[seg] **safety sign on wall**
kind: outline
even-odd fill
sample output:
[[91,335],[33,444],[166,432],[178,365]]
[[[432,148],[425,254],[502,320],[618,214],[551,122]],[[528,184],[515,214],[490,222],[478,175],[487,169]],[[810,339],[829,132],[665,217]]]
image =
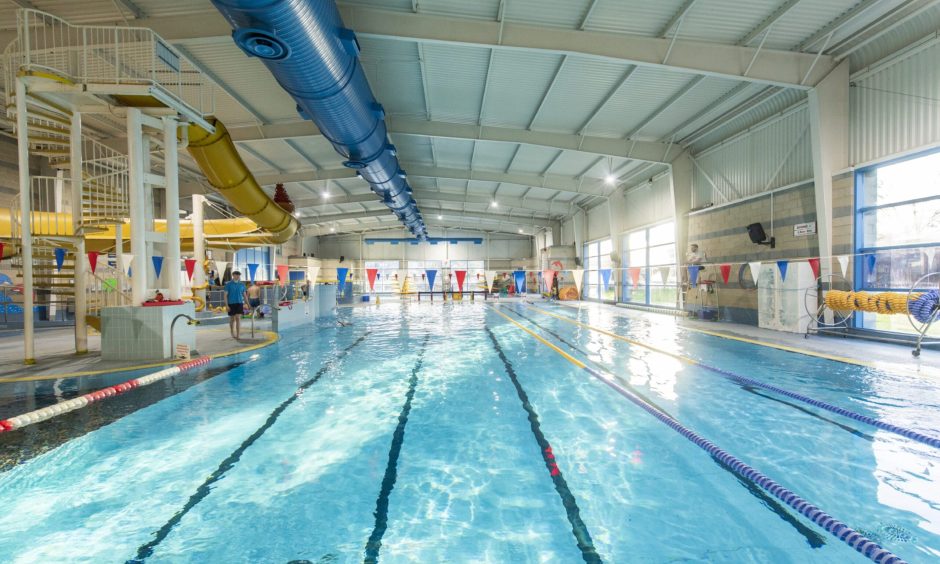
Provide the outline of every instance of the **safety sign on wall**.
[[816,227],[816,222],[810,222],[806,223],[794,224],[794,237],[801,237],[816,234],[817,230]]

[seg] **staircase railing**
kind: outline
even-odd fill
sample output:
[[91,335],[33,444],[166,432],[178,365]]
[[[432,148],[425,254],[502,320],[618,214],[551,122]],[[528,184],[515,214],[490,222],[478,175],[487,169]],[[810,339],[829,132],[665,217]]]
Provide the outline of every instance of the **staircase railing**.
[[7,94],[13,92],[12,83],[18,71],[28,71],[49,73],[74,82],[121,85],[147,85],[156,87],[186,104],[195,112],[204,116],[214,112],[214,86],[190,60],[151,30],[146,28],[73,25],[58,17],[33,9],[22,9],[17,12],[18,39],[6,50],[10,65],[4,77]]

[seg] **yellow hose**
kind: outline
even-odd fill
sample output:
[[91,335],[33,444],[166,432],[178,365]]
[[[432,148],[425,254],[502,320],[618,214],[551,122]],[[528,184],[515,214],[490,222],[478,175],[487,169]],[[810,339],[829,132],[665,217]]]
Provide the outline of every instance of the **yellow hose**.
[[193,301],[195,305],[195,311],[200,312],[205,309],[205,301],[201,298],[197,296],[194,295],[190,296],[186,296],[181,299],[187,301]]
[[[883,314],[908,314],[908,298],[907,294],[892,292],[873,293],[830,290],[825,295],[825,305],[835,311],[859,311]],[[919,298],[921,294],[912,294],[909,298],[913,301]]]
[[233,205],[235,209],[255,222],[262,229],[271,234],[271,241],[275,243],[283,243],[292,237],[299,227],[298,221],[269,197],[263,190],[240,157],[230,136],[223,124],[215,118],[209,118],[209,122],[215,126],[216,132],[211,134],[195,124],[189,126],[189,140],[188,151],[214,188]]

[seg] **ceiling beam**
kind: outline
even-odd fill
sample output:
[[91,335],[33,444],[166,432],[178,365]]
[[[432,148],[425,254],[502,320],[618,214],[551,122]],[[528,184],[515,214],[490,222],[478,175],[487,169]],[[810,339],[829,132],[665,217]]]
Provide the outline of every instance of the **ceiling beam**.
[[[384,233],[390,235],[399,235],[406,238],[412,237],[406,230],[400,228],[400,224],[393,215],[391,218],[380,217],[374,218],[368,218],[365,222],[347,225],[337,225],[330,228],[324,228],[320,226],[312,226],[308,228],[307,235],[326,236],[333,236],[345,234],[361,234]],[[444,230],[451,229],[475,233],[488,233],[511,234],[517,237],[530,236],[541,228],[522,227],[523,234],[519,234],[520,227],[506,224],[490,223],[483,225],[473,220],[459,219],[452,219],[445,221],[425,220],[426,225],[433,230],[428,235],[434,237],[444,237]]]
[[662,38],[666,38],[670,32],[680,24],[697,2],[699,0],[687,0],[683,6],[677,11],[667,25],[663,27],[659,35]]
[[135,4],[130,0],[115,0],[116,4],[120,6],[124,10],[128,12],[132,15],[134,19],[140,19],[145,17],[144,12]]
[[683,97],[704,81],[708,77],[702,76],[697,76],[690,81],[682,88],[651,113],[638,124],[627,134],[626,138],[632,138],[640,133],[644,129]]
[[[517,209],[559,216],[568,214],[572,209],[571,203],[565,202],[556,202],[552,200],[531,198],[498,197],[499,209]],[[493,198],[485,195],[480,195],[446,192],[432,190],[414,189],[413,197],[419,202],[419,207],[423,209],[423,202],[428,201],[477,204],[489,204]],[[327,205],[336,205],[371,202],[378,202],[380,198],[373,193],[369,193],[327,198],[317,197],[298,199],[294,201],[295,207],[299,210],[314,208]]]
[[[428,216],[441,216],[445,218],[463,218],[478,221],[487,221],[500,222],[522,226],[539,227],[551,227],[557,222],[550,219],[537,218],[514,215],[492,213],[488,212],[466,212],[441,208],[428,208],[424,214]],[[301,224],[306,227],[313,225],[322,225],[344,220],[380,217],[387,217],[396,218],[389,208],[380,210],[336,214],[322,215],[314,217],[301,217]]]
[[[522,129],[429,121],[392,117],[387,117],[389,132],[394,135],[406,135],[455,139],[512,143],[589,153],[604,156],[627,158],[641,161],[667,163],[681,152],[681,148],[671,148],[667,143],[640,141],[526,130]],[[321,134],[312,122],[298,121],[287,124],[240,127],[229,130],[233,140],[237,142],[316,136]]]
[[[678,39],[674,40],[595,31],[569,30],[504,21],[500,22],[421,13],[395,12],[357,5],[339,4],[345,24],[361,36],[438,43],[461,44],[598,57],[627,63],[803,89],[812,88],[835,68],[835,59],[824,55],[814,65],[815,55],[763,49],[747,75],[743,76],[756,52],[754,48]],[[216,10],[200,14],[142,18],[134,23],[150,28],[172,43],[230,41],[231,27]],[[804,83],[803,79],[809,69],[813,69]],[[664,63],[668,51],[668,65]]]
[[826,26],[815,33],[810,37],[799,45],[796,50],[801,51],[805,51],[812,47],[832,34],[836,33],[849,23],[857,18],[873,7],[883,2],[883,0],[865,0]]

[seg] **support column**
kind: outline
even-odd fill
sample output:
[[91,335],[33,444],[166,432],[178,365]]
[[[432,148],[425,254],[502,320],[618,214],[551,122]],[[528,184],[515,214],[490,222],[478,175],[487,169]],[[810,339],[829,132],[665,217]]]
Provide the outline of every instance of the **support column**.
[[[194,288],[201,288],[206,282],[204,266],[206,258],[204,231],[204,205],[205,197],[199,193],[192,196],[193,205],[192,222],[193,230],[194,258],[197,262],[194,270],[193,285]],[[202,288],[194,291],[194,295],[204,300],[206,299],[206,289]],[[220,272],[219,275],[220,281],[224,273]]]
[[[167,253],[164,269],[168,269],[169,280],[168,287],[169,300],[177,300],[181,297],[180,262],[179,188],[178,167],[177,136],[178,123],[176,117],[163,117],[164,133],[163,143],[164,147],[165,203],[167,223],[166,242]],[[197,266],[202,269],[201,261]]]
[[124,264],[123,256],[124,252],[123,247],[123,224],[115,224],[115,265],[118,272],[117,276],[118,284],[118,292],[123,294],[126,283],[125,278],[127,265]]
[[[608,210],[609,230],[612,248],[612,253],[619,259],[610,261],[618,268],[622,268],[622,238],[624,210],[624,193],[619,186],[608,198]],[[623,270],[615,270],[612,274],[612,281],[615,287],[615,301],[622,301],[622,294]]]
[[683,261],[689,245],[689,213],[692,209],[693,173],[694,165],[689,151],[685,151],[671,163],[670,183],[674,208],[674,212],[677,260],[679,269],[676,274],[679,282],[678,301],[678,306],[681,310],[684,305],[684,296],[681,285]]
[[809,113],[814,172],[817,231],[820,259],[820,276],[826,279],[832,271],[832,216],[833,212],[832,191],[832,179],[834,174],[849,167],[849,61],[845,60],[809,93]]
[[145,224],[146,212],[146,207],[143,171],[144,162],[143,153],[143,142],[141,118],[141,111],[136,108],[127,108],[128,177],[128,185],[131,221],[131,231],[130,236],[132,259],[131,295],[132,305],[139,307],[146,298],[148,271],[146,264],[146,239],[149,226]]
[[70,166],[71,188],[71,208],[73,232],[75,239],[74,282],[75,316],[75,354],[84,354],[88,352],[87,337],[87,298],[88,268],[84,233],[82,229],[83,160],[82,127],[82,118],[81,113],[76,111],[71,115],[70,132]]
[[142,155],[142,173],[144,177],[144,185],[145,219],[146,231],[144,235],[145,239],[145,261],[149,263],[145,271],[146,275],[146,286],[147,290],[165,288],[161,281],[166,268],[161,269],[160,276],[157,276],[156,270],[152,268],[152,259],[156,254],[157,247],[155,230],[154,226],[156,217],[154,192],[153,185],[146,181],[152,170],[152,163],[151,152],[152,140],[149,134],[143,132],[141,137]]
[[17,142],[18,148],[20,223],[21,246],[20,251],[23,263],[24,300],[23,307],[24,331],[24,363],[28,365],[35,364],[34,341],[34,296],[31,221],[31,182],[29,162],[29,149],[26,92],[26,85],[23,78],[17,78],[15,85],[16,104],[17,108],[16,122]]

